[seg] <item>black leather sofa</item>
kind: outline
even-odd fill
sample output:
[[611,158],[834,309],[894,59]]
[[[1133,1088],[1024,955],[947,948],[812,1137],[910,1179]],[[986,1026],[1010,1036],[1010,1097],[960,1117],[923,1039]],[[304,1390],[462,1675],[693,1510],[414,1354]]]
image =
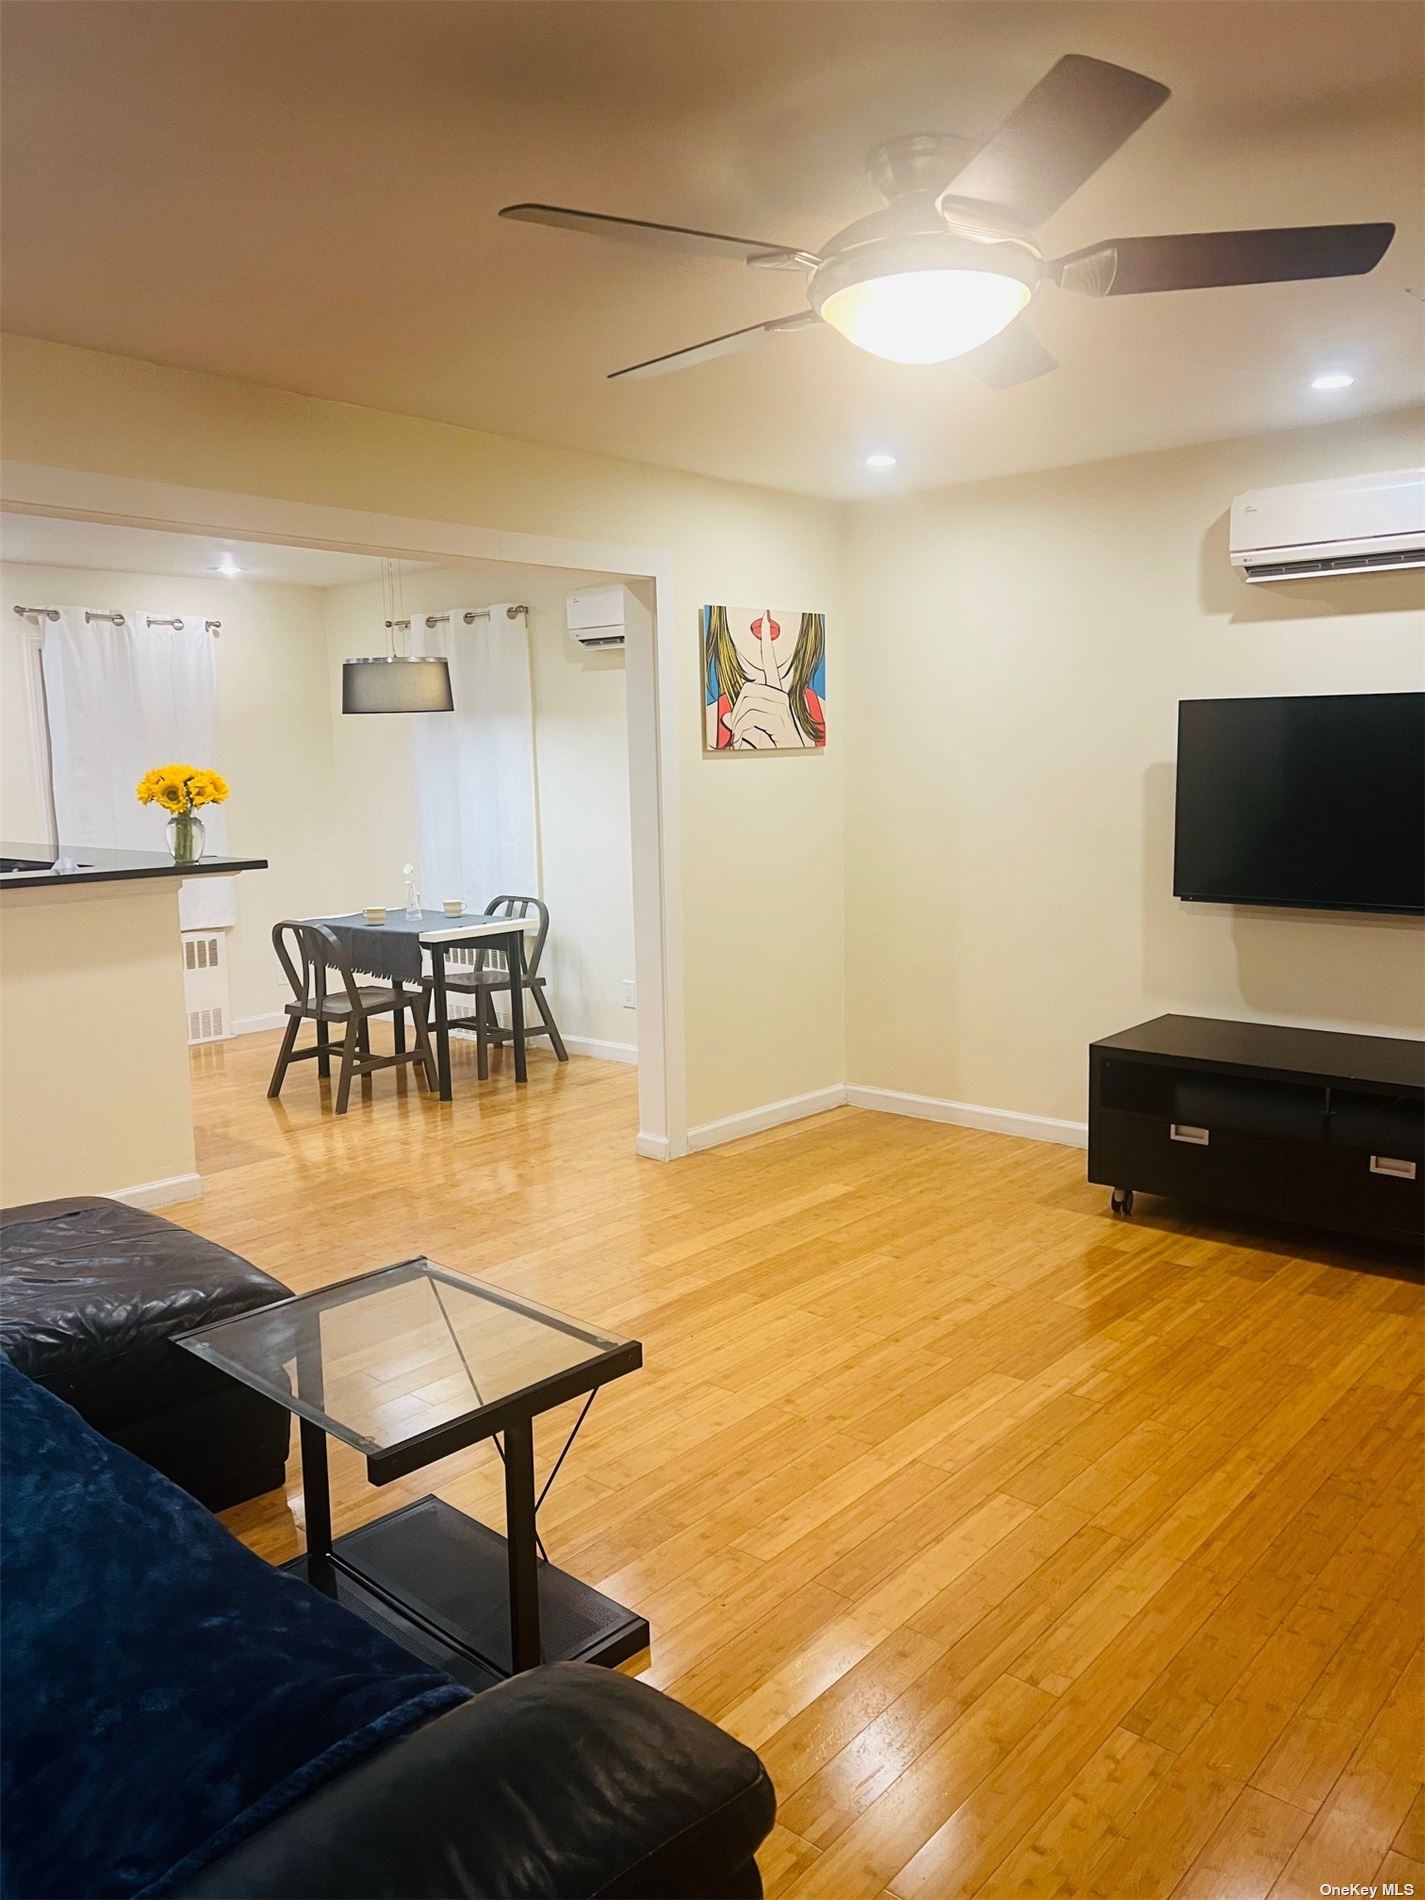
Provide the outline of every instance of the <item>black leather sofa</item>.
[[[756,1900],[762,1891],[754,1854],[772,1825],[775,1795],[756,1754],[660,1692],[611,1671],[572,1663],[537,1668],[462,1702],[456,1685],[388,1643],[346,1609],[254,1559],[207,1511],[7,1366],[0,1447],[6,1505],[0,1529],[6,1627],[2,1661],[8,1900],[135,1900],[141,1892],[198,1900]],[[373,1741],[358,1695],[392,1677],[401,1708],[413,1687],[440,1708]],[[294,1757],[283,1754],[289,1736],[303,1738]]]
[[753,1855],[772,1826],[776,1797],[757,1756],[684,1706],[615,1672],[573,1663],[544,1666],[483,1693],[323,1787],[180,1890],[186,1900],[576,1900],[758,1900],[763,1890]]
[[21,1370],[61,1398],[105,1436],[144,1460],[216,1511],[283,1485],[291,1419],[284,1409],[171,1344],[173,1335],[289,1297],[290,1289],[240,1257],[155,1215],[112,1200],[76,1196],[0,1211],[0,1349]]

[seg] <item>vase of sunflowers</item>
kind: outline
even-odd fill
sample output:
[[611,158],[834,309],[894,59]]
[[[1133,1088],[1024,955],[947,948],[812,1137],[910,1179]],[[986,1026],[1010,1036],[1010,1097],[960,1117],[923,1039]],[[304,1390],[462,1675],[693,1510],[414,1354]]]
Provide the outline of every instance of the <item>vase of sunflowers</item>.
[[152,769],[139,782],[135,792],[141,805],[155,804],[169,813],[166,836],[169,852],[175,864],[191,864],[201,861],[205,844],[205,825],[197,813],[202,806],[225,802],[229,795],[228,783],[214,770],[176,763]]

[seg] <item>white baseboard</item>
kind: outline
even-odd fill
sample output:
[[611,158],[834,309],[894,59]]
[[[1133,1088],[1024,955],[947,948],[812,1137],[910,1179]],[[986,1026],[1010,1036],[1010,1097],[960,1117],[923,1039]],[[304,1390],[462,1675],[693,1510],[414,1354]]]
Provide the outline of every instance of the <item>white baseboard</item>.
[[639,1156],[662,1162],[669,1161],[671,1153],[671,1144],[668,1137],[651,1135],[640,1132],[636,1137],[634,1147]]
[[563,1039],[570,1053],[607,1061],[636,1065],[638,1060],[638,1050],[635,1044],[598,1040],[566,1034]]
[[[566,1035],[564,1041],[570,1053],[601,1060],[636,1065],[638,1060],[637,1046],[633,1044]],[[270,1013],[234,1018],[230,1026],[233,1037],[268,1031],[285,1026],[287,1019],[284,1011],[278,1010]],[[539,1038],[531,1046],[539,1047]]]
[[1069,1146],[1087,1146],[1087,1123],[992,1108],[899,1091],[853,1085],[844,1092],[850,1106]]
[[[1087,1146],[1087,1123],[861,1085],[835,1086],[768,1104],[689,1129],[686,1144],[690,1152],[704,1150],[843,1105],[1079,1148]],[[615,1062],[637,1064],[637,1045],[566,1036],[566,1045],[572,1053]],[[234,1036],[280,1027],[286,1020],[282,1012],[233,1020]],[[653,1159],[669,1159],[666,1139],[639,1135],[636,1151]]]
[[231,1036],[236,1037],[266,1031],[284,1026],[287,1020],[284,1010],[276,1010],[269,1013],[231,1019]]
[[704,1150],[845,1105],[847,1097],[845,1089],[839,1085],[765,1104],[760,1107],[694,1127],[688,1130],[687,1145],[689,1152]]
[[200,1198],[203,1191],[202,1177],[196,1171],[128,1187],[109,1190],[106,1198],[113,1199],[137,1208],[154,1209],[171,1204]]
[[703,1150],[844,1105],[1080,1148],[1087,1144],[1087,1124],[891,1090],[854,1085],[845,1087],[835,1086],[776,1102],[692,1128],[688,1133],[689,1152]]

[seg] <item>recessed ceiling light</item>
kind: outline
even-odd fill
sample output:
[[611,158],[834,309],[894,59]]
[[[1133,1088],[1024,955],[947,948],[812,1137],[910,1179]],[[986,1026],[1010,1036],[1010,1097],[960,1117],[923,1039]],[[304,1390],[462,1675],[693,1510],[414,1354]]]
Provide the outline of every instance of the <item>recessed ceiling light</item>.
[[882,470],[892,468],[897,465],[897,458],[893,455],[882,451],[868,455],[865,459],[865,467],[874,470]]
[[225,552],[221,557],[216,571],[221,575],[227,577],[237,576],[243,571],[232,554]]
[[1355,380],[1354,376],[1344,372],[1330,372],[1319,375],[1313,379],[1310,386],[1314,390],[1320,392],[1338,391],[1352,386]]

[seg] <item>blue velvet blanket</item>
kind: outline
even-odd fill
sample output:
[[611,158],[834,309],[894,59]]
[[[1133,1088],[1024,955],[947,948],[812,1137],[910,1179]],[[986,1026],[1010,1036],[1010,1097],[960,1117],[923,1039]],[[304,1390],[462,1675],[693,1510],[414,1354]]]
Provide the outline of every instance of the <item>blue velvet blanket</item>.
[[70,1408],[0,1359],[0,1506],[3,1510],[3,1893],[10,1900],[90,1900],[169,1893],[322,1782],[466,1698],[469,1693],[297,1579],[282,1576],[247,1550],[186,1493],[92,1431]]

